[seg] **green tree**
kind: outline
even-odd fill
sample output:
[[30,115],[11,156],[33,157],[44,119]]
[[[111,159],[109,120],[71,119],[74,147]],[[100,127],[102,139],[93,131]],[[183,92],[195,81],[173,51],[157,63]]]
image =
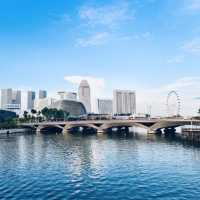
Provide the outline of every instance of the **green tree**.
[[37,112],[34,108],[33,110],[32,108],[31,113],[33,115],[37,114]]
[[50,113],[48,108],[46,107],[41,110],[42,115],[46,118],[47,121],[49,118]]
[[26,111],[24,111],[23,116],[25,121],[29,120],[28,119],[28,112]]

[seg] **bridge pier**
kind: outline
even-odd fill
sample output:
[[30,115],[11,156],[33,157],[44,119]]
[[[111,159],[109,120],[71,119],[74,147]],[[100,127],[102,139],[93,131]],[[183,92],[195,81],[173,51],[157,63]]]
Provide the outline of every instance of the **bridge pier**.
[[148,129],[147,134],[151,135],[156,134],[156,130],[154,130]]

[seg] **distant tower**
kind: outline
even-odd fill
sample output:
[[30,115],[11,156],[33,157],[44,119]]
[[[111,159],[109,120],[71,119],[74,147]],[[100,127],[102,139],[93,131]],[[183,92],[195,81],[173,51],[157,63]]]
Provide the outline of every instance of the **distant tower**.
[[90,87],[87,81],[88,80],[82,80],[79,86],[79,88],[78,92],[80,103],[81,101],[84,105],[87,111],[87,113],[90,113],[91,111],[91,96]]
[[39,99],[43,99],[47,98],[47,91],[43,90],[39,90]]

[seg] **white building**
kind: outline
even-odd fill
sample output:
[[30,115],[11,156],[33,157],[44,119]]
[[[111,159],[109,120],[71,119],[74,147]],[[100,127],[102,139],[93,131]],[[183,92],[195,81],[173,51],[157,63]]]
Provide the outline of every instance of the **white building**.
[[6,109],[6,108],[8,104],[12,104],[12,89],[10,88],[8,89],[2,89],[1,92],[1,107],[2,109]]
[[47,107],[51,107],[53,104],[54,103],[56,102],[56,99],[50,98],[47,98],[43,99],[37,99],[35,102],[34,110],[35,108],[37,111],[41,111],[43,108]]
[[83,103],[87,111],[87,113],[90,113],[91,111],[91,96],[90,87],[87,81],[88,80],[82,80],[79,86],[78,93],[79,97],[79,101]]
[[136,95],[135,91],[125,90],[114,90],[113,95],[113,110],[114,114],[135,114],[136,112]]
[[58,92],[59,99],[62,100],[68,100],[77,101],[77,93],[71,92],[59,91],[61,92]]
[[24,111],[32,111],[30,110],[34,109],[34,105],[36,97],[36,93],[33,91],[24,91],[22,92],[22,96],[21,109]]
[[18,114],[20,114],[21,108],[21,91],[17,90],[13,90],[10,88],[8,89],[2,89],[1,92],[1,108],[7,110],[15,112]]
[[110,99],[97,99],[97,103],[98,113],[101,114],[108,114],[112,115],[113,113],[113,101]]
[[18,90],[14,91],[13,89],[12,94],[12,103],[15,104],[21,105],[21,91]]

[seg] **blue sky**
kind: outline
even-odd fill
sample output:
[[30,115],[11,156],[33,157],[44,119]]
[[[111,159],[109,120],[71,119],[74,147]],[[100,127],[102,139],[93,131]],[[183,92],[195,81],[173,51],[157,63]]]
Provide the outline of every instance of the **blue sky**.
[[[112,96],[112,88],[132,89],[137,91],[139,111],[143,112],[148,104],[159,105],[164,109],[165,99],[169,90],[173,89],[178,90],[183,100],[183,109],[185,113],[194,112],[199,102],[194,98],[200,95],[200,65],[200,0],[87,0],[58,0],[54,1],[44,0],[0,0],[0,84],[1,88],[13,87],[18,88],[43,88],[53,92],[59,89],[76,90],[77,76],[89,79],[95,89],[95,96]],[[192,108],[188,104],[195,100]],[[155,108],[156,113],[160,110]],[[153,93],[155,97],[151,98]]]

